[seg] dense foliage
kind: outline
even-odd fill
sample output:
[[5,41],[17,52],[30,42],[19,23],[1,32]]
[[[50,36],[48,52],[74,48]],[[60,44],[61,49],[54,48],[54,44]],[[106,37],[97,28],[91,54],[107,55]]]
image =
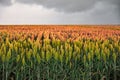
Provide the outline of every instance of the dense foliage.
[[[117,35],[117,37],[109,37],[105,39],[101,39],[85,38],[81,38],[78,40],[71,41],[69,38],[64,41],[54,38],[51,39],[51,34],[47,33],[48,37],[45,36],[47,35],[43,32],[41,36],[41,37],[36,36],[35,34],[33,38],[31,38],[33,35],[26,32],[22,33],[10,34],[9,32],[1,31],[0,34],[0,80],[51,80],[99,80],[103,78],[105,78],[108,80],[119,80],[120,76],[120,38],[119,40],[120,35]],[[12,35],[13,37],[10,36]]]

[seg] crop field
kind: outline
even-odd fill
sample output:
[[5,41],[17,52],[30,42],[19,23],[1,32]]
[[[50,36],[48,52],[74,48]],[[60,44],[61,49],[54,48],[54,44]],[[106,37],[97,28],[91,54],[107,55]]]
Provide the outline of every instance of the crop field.
[[1,25],[0,28],[0,80],[120,80],[120,26],[110,25],[95,25],[63,25],[65,26],[59,25],[18,25]]

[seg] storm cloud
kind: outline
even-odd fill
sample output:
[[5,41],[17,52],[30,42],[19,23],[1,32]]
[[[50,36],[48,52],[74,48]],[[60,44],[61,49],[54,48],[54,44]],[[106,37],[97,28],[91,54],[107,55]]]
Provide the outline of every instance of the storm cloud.
[[2,5],[8,6],[12,4],[11,0],[0,0],[0,5],[1,5],[4,6]]
[[46,8],[53,8],[58,11],[69,12],[76,12],[88,10],[94,7],[95,5],[96,4],[101,1],[102,2],[106,2],[104,3],[115,5],[119,8],[120,8],[120,0],[0,0],[0,4],[3,5],[12,5],[12,2],[14,2],[26,4],[33,5],[31,4],[41,5]]
[[120,0],[0,0],[0,12],[1,10],[0,17],[0,23],[15,23],[20,24],[24,23],[31,24],[68,24],[120,24]]
[[93,7],[96,2],[98,2],[98,0],[88,0],[90,1],[86,0],[16,0],[16,1],[26,4],[34,4],[41,5],[47,8],[53,8],[59,11],[63,11],[68,12],[66,11],[71,12],[76,12],[89,9]]

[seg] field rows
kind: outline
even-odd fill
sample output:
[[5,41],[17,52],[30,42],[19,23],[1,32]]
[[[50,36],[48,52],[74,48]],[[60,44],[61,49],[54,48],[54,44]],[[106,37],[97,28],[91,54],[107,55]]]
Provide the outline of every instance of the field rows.
[[120,27],[118,26],[56,26],[45,26],[47,25],[41,26],[17,26],[13,25],[15,26],[0,26],[0,76],[0,80],[101,80],[99,79],[106,80],[119,80],[120,76]]

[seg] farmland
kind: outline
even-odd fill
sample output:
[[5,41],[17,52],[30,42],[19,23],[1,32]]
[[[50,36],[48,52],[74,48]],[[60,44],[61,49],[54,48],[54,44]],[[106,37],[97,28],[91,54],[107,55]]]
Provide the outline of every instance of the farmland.
[[119,80],[120,78],[120,26],[113,26],[109,25],[107,26],[93,25],[87,26],[89,25],[68,25],[64,26],[60,25],[43,25],[39,26],[35,25],[1,25],[0,28],[0,80],[101,80],[99,79],[106,80]]

